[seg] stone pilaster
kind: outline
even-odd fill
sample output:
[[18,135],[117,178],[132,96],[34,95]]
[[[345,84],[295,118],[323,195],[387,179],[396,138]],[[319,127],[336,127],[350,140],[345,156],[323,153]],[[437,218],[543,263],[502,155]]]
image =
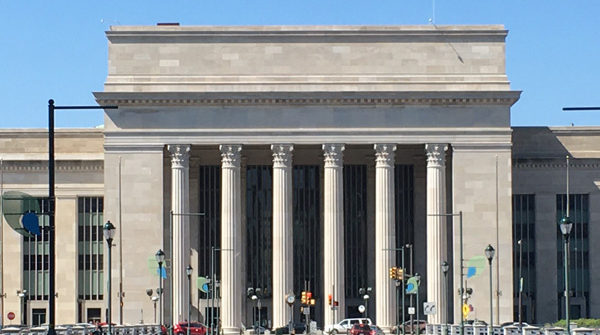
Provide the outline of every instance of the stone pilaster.
[[243,292],[242,288],[241,257],[241,195],[240,160],[241,145],[221,145],[220,149],[222,158],[221,215],[221,312],[221,322],[223,334],[239,334],[242,320],[242,298]]
[[278,144],[270,146],[273,152],[273,329],[287,325],[291,318],[291,311],[285,300],[286,295],[293,292],[293,241],[292,226],[293,222],[292,209],[292,156],[293,146],[290,144]]
[[[323,299],[324,307],[324,315],[325,325],[336,323],[345,317],[345,284],[344,279],[345,275],[344,270],[344,225],[343,190],[343,152],[345,148],[343,144],[324,144],[322,148],[324,153],[324,254],[324,287],[325,299]],[[328,305],[327,296],[331,294],[334,301],[338,301],[339,305],[336,310],[332,310],[331,306]]]
[[173,294],[173,323],[179,322],[187,318],[187,312],[188,308],[187,299],[189,293],[187,276],[185,271],[190,262],[189,219],[187,215],[179,215],[189,213],[189,158],[191,147],[190,145],[168,145],[168,150],[171,155],[171,208],[174,214],[172,220],[173,233],[172,240],[172,270],[173,286],[172,290]]
[[396,145],[392,144],[375,144],[374,148],[376,152],[375,211],[375,247],[376,307],[377,324],[386,332],[390,332],[395,323],[396,306],[395,291],[395,283],[388,276],[388,269],[395,265],[395,203],[394,180],[395,155]]
[[447,214],[446,207],[445,156],[445,152],[448,148],[447,144],[426,144],[425,148],[427,155],[427,271],[427,297],[428,301],[436,303],[438,313],[428,316],[428,323],[440,324],[446,322],[447,308],[447,298],[444,294],[444,277],[441,267],[441,262],[448,261],[446,234],[447,229],[446,224],[447,220],[446,216],[434,216],[437,214]]

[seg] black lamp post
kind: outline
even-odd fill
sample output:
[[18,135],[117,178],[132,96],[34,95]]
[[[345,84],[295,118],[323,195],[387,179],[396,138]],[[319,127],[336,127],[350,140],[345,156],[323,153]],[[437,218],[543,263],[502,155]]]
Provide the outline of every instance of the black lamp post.
[[188,279],[188,307],[187,316],[188,324],[187,331],[187,335],[190,335],[191,313],[191,277],[193,270],[193,268],[189,264],[186,268],[186,272]]
[[518,304],[518,313],[519,329],[522,329],[522,297],[523,287],[522,266],[523,255],[522,252],[523,242],[521,239],[517,241],[519,248],[519,283]]
[[157,292],[159,295],[160,304],[159,307],[159,320],[161,326],[163,323],[163,302],[162,295],[163,291],[162,286],[162,267],[165,259],[165,255],[161,248],[159,249],[155,255],[156,261],[157,259],[159,274],[159,291],[161,292]]
[[[414,276],[416,280],[416,287],[417,285],[416,292],[416,322],[417,326],[416,333],[418,335],[420,334],[420,325],[419,300],[420,279],[421,278],[419,273],[415,273]],[[412,326],[414,327],[414,323]]]
[[[444,300],[447,301],[448,294],[447,291],[448,284],[447,281],[447,274],[449,270],[449,264],[447,261],[443,261],[441,265],[441,267],[444,277]],[[445,310],[445,321],[446,335],[448,332],[448,312],[449,308],[447,302],[445,305],[446,312]]]
[[485,249],[485,255],[488,260],[490,272],[489,282],[490,294],[490,317],[489,334],[492,335],[493,331],[493,295],[492,290],[493,292],[492,285],[492,261],[494,257],[495,253],[495,249],[490,245],[488,245]]
[[113,224],[108,220],[104,225],[103,229],[104,237],[107,243],[108,251],[108,267],[107,284],[108,306],[107,325],[108,323],[108,334],[110,335],[112,334],[111,323],[111,317],[112,313],[111,306],[111,267],[112,269],[111,260],[111,249],[113,240],[115,233],[115,228]]
[[564,244],[564,270],[565,288],[564,292],[565,300],[565,316],[566,322],[567,334],[570,334],[570,304],[569,281],[569,255],[568,257],[569,249],[569,239],[573,224],[568,215],[560,220],[560,229],[563,236]]
[[55,300],[56,296],[55,283],[55,204],[55,166],[54,143],[54,114],[55,110],[72,110],[95,109],[117,109],[119,106],[54,106],[54,100],[50,99],[48,102],[48,155],[48,191],[48,240],[49,244],[48,249],[48,267],[49,271],[48,286],[49,295],[48,296],[48,335],[55,335]]

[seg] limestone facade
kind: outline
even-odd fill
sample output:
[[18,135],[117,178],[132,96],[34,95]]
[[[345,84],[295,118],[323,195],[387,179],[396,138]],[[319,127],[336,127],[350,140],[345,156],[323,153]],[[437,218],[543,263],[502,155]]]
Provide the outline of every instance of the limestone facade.
[[[394,289],[386,268],[396,261],[386,250],[400,247],[394,237],[394,163],[414,166],[413,272],[422,274],[421,302],[436,302],[439,312],[428,317],[429,322],[444,322],[442,309],[451,308],[450,320],[460,320],[458,219],[430,215],[463,213],[465,259],[481,254],[488,243],[496,248],[494,288],[496,323],[514,319],[513,272],[512,195],[522,187],[517,181],[524,172],[513,161],[519,145],[532,149],[524,155],[535,154],[538,147],[523,139],[531,130],[513,132],[510,126],[510,109],[521,93],[510,89],[505,69],[504,41],[507,33],[502,26],[413,26],[221,27],[113,27],[108,31],[109,67],[104,91],[94,93],[100,105],[119,105],[118,110],[106,110],[104,130],[63,131],[57,143],[59,209],[70,223],[77,214],[76,197],[92,195],[104,196],[104,218],[117,226],[113,252],[113,321],[125,323],[150,322],[154,305],[145,290],[158,288],[158,277],[147,269],[158,248],[167,251],[165,290],[161,302],[166,324],[187,318],[188,280],[182,270],[189,264],[197,271],[200,231],[193,218],[175,214],[198,213],[199,191],[198,168],[206,166],[220,166],[220,291],[221,327],[225,333],[236,333],[253,323],[255,303],[246,297],[247,218],[246,169],[251,165],[273,166],[273,286],[273,295],[263,301],[271,327],[283,326],[293,314],[298,321],[299,305],[291,309],[280,300],[293,288],[293,244],[290,177],[293,165],[318,165],[322,175],[320,221],[323,227],[318,262],[322,263],[321,294],[313,313],[320,326],[344,319],[360,301],[346,295],[344,257],[344,165],[366,165],[367,285],[375,290],[367,305],[368,315],[387,331],[396,323]],[[41,197],[46,192],[43,167],[44,158],[44,131],[16,130],[0,132],[4,189],[25,190]],[[88,304],[102,305],[102,301],[78,301],[76,283],[66,278],[59,282],[57,323],[73,323],[85,318]],[[77,235],[70,225],[56,231],[65,244],[57,258],[57,274],[65,276],[77,267]],[[3,224],[2,267],[19,273],[21,254],[19,237]],[[475,293],[468,302],[477,308],[469,318],[487,319],[489,308],[488,281],[486,274],[468,280]],[[18,275],[3,276],[4,311],[22,308],[13,293],[23,284]],[[582,149],[567,129],[552,135],[577,147],[582,159],[597,159],[597,142],[587,141]],[[209,301],[191,281],[192,318],[205,319]],[[439,266],[444,259],[451,263],[449,291],[443,293]],[[596,189],[589,188],[592,219],[598,221],[596,168],[585,179],[595,178]],[[76,172],[60,174],[60,166],[77,166]],[[333,310],[326,299],[330,293],[340,306]],[[27,166],[34,171],[21,172],[14,166]],[[594,128],[581,136],[598,136]],[[590,311],[598,314],[593,296]],[[528,175],[527,182],[542,181]],[[62,203],[60,194],[70,195]]]

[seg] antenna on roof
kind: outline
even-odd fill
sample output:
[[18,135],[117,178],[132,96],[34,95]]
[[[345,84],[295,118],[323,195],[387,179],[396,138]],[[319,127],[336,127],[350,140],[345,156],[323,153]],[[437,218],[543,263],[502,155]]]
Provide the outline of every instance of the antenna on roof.
[[434,24],[435,26],[435,0],[432,0],[432,15],[428,20],[430,24]]

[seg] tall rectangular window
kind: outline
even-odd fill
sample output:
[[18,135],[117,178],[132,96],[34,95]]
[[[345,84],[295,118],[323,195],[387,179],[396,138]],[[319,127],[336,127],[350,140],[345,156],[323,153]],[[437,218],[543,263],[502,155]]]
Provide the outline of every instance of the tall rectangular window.
[[344,165],[344,224],[345,258],[345,295],[349,298],[360,298],[359,288],[368,286],[367,255],[367,165]]
[[323,297],[323,293],[321,287],[321,239],[322,233],[320,221],[320,207],[321,203],[320,192],[320,169],[318,165],[294,165],[293,170],[293,239],[294,275],[294,291],[298,294],[305,289],[305,281],[309,284],[308,288],[317,299]]
[[512,199],[513,219],[513,270],[513,284],[515,289],[513,290],[514,310],[514,319],[518,321],[519,313],[519,293],[521,289],[522,307],[521,313],[523,321],[530,322],[535,322],[535,315],[530,315],[529,311],[534,311],[523,303],[524,299],[535,302],[536,294],[535,250],[535,195],[531,194],[515,194]]
[[104,259],[103,220],[103,197],[80,197],[78,200],[78,293],[79,299],[92,300],[103,300],[104,281],[103,264]]
[[248,165],[246,171],[246,213],[247,235],[247,288],[261,288],[263,297],[269,297],[272,292],[272,166],[268,165]]
[[[220,188],[221,172],[220,166],[199,166],[199,212],[205,214],[199,217],[198,243],[197,247],[198,253],[198,272],[199,276],[211,277],[213,270],[218,281],[220,277],[220,261],[221,251],[215,251],[213,256],[213,248],[220,249],[221,243],[220,214],[221,192]],[[199,298],[209,298],[210,296],[202,292]]]
[[[397,164],[394,171],[395,195],[395,220],[396,248],[408,245],[414,245],[414,169],[413,165],[403,165]],[[405,251],[405,265],[408,269],[410,264],[409,251]],[[402,255],[401,251],[397,251],[397,265],[401,267],[402,261]]]
[[26,294],[28,300],[47,300],[49,292],[49,230],[47,229],[49,225],[49,204],[47,198],[28,198],[23,200],[24,210],[39,213],[38,218],[41,232],[40,236],[23,237],[23,289],[27,291]]
[[[571,299],[571,305],[570,312],[572,319],[581,318],[589,318],[590,313],[589,302],[590,285],[589,278],[589,194],[571,194],[569,197],[569,215],[573,224],[569,239],[570,247],[568,252],[569,260],[569,291],[571,297],[582,298],[586,305],[577,304],[575,299]],[[563,302],[559,304],[559,315],[564,315],[564,291],[565,286],[564,275],[564,242],[562,234],[559,227],[560,220],[566,215],[567,201],[566,194],[558,194],[556,197],[556,218],[557,240],[558,292],[559,301]]]

